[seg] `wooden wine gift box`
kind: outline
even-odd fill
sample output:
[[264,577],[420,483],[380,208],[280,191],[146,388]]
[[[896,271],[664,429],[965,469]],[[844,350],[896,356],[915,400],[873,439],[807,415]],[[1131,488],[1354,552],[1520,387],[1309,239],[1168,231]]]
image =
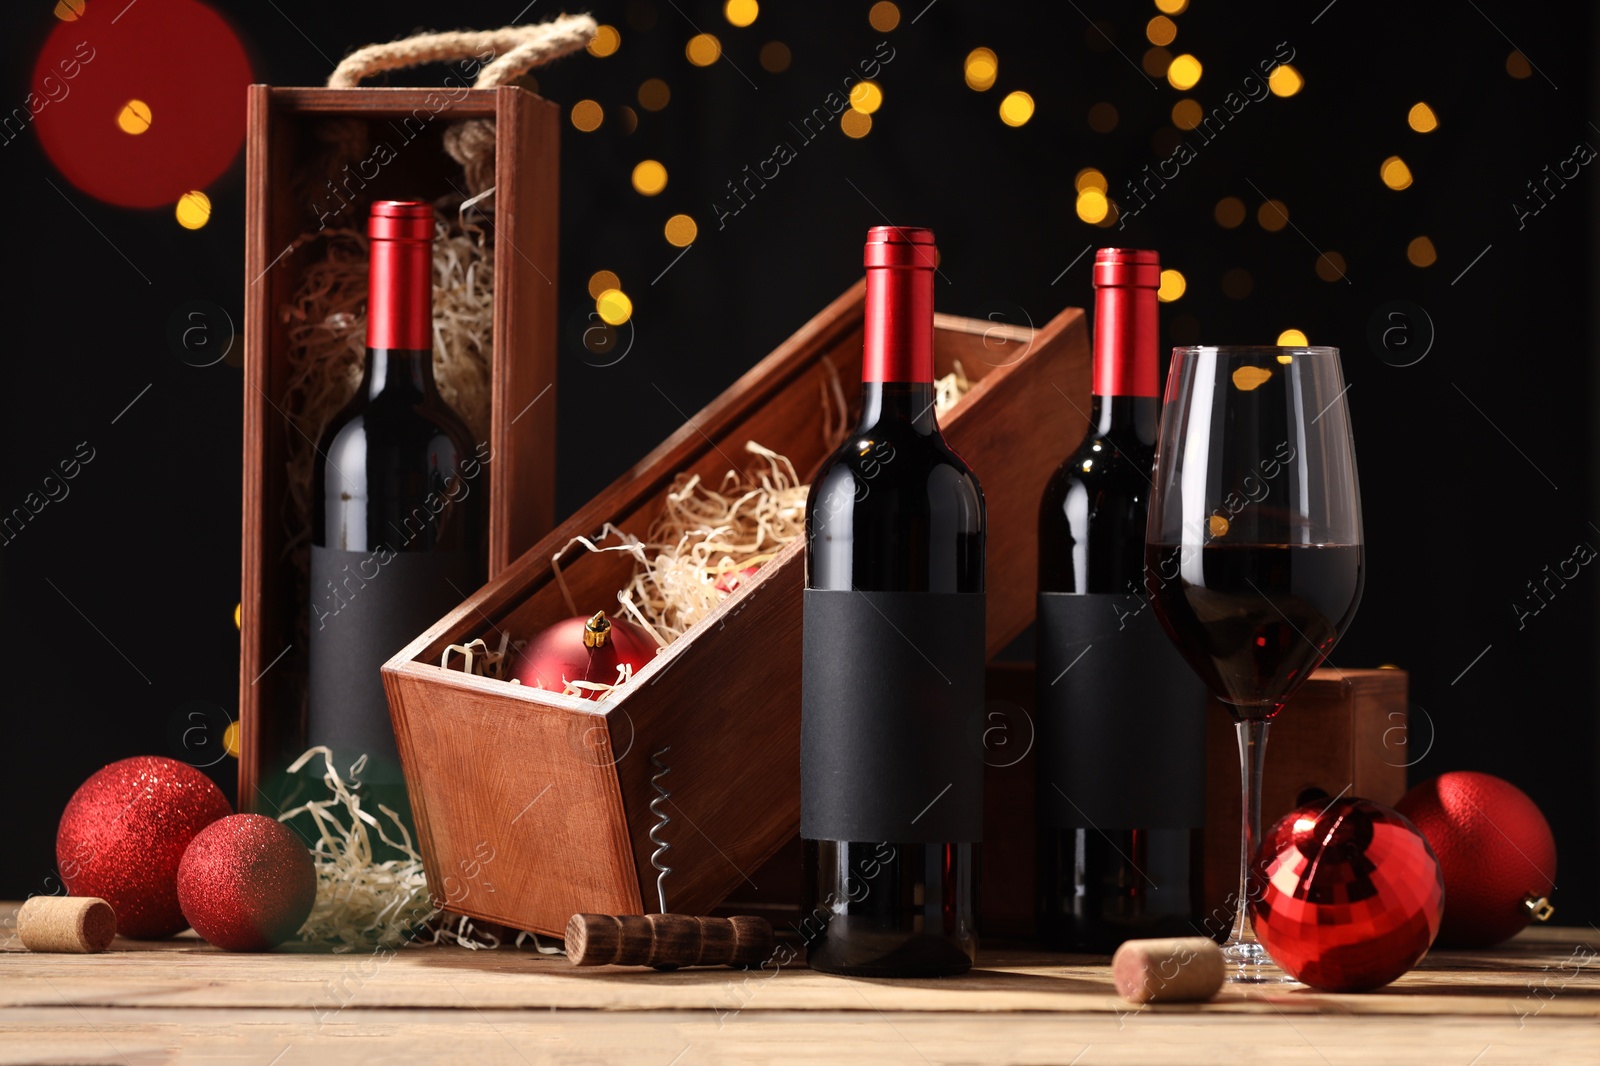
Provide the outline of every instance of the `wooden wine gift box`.
[[[296,645],[297,611],[305,609],[296,569],[289,561],[287,441],[297,430],[283,411],[291,375],[285,310],[323,242],[298,238],[323,226],[363,229],[371,201],[388,198],[433,200],[467,191],[463,170],[443,149],[443,132],[460,119],[490,119],[497,129],[490,239],[495,250],[489,492],[489,572],[494,575],[554,524],[557,224],[559,108],[517,87],[478,90],[275,88],[256,84],[249,89],[247,157],[243,555],[241,630],[239,801],[241,809],[273,812],[276,775],[304,748],[304,648]],[[329,141],[353,137],[372,148],[353,168],[329,173]]]
[[[798,827],[803,539],[794,540],[699,623],[604,700],[595,702],[440,668],[445,648],[480,637],[526,639],[573,613],[554,579],[551,557],[578,536],[597,538],[606,522],[644,538],[679,473],[698,474],[715,487],[729,470],[750,468],[749,440],[782,453],[808,481],[829,451],[823,413],[831,390],[859,399],[864,283],[857,283],[569,520],[385,666],[385,682],[431,890],[451,911],[557,936],[575,912],[633,914],[659,910],[652,829],[671,847],[661,854],[667,910],[694,914],[713,908],[793,837]],[[942,376],[958,359],[975,384],[940,420],[951,443],[976,472],[988,500],[987,641],[991,655],[1025,629],[1034,615],[1036,505],[1048,476],[1086,430],[1090,358],[1083,313],[1071,308],[1037,331],[937,315],[935,361]],[[561,570],[578,613],[612,610],[634,564],[626,553],[573,550],[562,555]]]

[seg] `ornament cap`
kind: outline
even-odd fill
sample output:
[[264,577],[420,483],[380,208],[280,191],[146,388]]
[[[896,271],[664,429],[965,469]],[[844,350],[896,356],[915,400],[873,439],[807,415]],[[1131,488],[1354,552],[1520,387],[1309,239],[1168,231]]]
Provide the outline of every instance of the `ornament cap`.
[[1555,909],[1546,896],[1535,897],[1530,891],[1521,902],[1522,907],[1526,909],[1533,921],[1546,922],[1553,916]]
[[585,624],[583,636],[583,640],[585,648],[596,649],[604,647],[608,639],[612,626],[604,611],[595,613]]

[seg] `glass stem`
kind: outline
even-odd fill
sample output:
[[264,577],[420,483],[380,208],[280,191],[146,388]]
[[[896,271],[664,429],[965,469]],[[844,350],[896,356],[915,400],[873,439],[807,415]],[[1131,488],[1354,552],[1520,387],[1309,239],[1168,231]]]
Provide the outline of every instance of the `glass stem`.
[[1240,759],[1242,801],[1239,874],[1239,885],[1235,899],[1237,904],[1230,944],[1255,944],[1256,940],[1250,916],[1248,875],[1250,863],[1260,836],[1261,785],[1270,720],[1265,718],[1248,718],[1235,722]]

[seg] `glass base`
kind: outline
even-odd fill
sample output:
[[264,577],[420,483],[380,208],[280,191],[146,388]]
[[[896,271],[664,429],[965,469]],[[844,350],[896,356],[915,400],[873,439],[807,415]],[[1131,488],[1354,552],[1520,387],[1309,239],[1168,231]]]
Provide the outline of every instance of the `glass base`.
[[1271,960],[1265,949],[1257,942],[1231,940],[1222,947],[1226,969],[1226,981],[1231,984],[1295,984],[1299,982]]

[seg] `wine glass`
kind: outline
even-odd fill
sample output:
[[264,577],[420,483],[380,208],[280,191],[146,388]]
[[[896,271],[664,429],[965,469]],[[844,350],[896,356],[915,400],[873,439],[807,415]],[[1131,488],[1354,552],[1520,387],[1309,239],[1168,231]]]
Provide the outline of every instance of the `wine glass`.
[[1353,616],[1363,589],[1363,540],[1356,466],[1338,349],[1326,347],[1198,347],[1175,347],[1166,386],[1147,528],[1146,582],[1156,614],[1181,653],[1234,719],[1241,758],[1242,805],[1240,874],[1233,931],[1224,947],[1232,981],[1255,983],[1292,980],[1272,962],[1254,936],[1249,914],[1248,865],[1260,833],[1260,783],[1269,723],[1338,641]]

